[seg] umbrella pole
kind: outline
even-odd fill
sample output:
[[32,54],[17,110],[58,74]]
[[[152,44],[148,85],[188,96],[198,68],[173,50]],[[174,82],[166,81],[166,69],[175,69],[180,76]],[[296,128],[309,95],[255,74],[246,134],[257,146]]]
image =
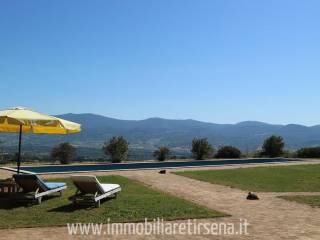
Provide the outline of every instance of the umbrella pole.
[[17,172],[19,175],[20,170],[21,158],[21,149],[22,133],[22,125],[20,125],[19,138],[19,149],[18,153],[17,166]]

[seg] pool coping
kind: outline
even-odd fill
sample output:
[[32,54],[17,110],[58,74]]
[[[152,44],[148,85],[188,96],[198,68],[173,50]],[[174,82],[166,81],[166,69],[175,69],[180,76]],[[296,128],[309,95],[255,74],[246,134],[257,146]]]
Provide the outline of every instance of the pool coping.
[[[286,163],[292,163],[303,162],[303,159],[293,158],[274,158],[274,160],[279,159],[280,161],[261,162],[243,163],[236,163],[216,165],[212,164],[208,164],[193,166],[179,166],[167,167],[169,166],[161,167],[145,167],[137,168],[131,169],[133,168],[114,169],[92,170],[67,171],[51,172],[35,172],[24,170],[20,170],[21,173],[30,174],[44,175],[59,174],[90,173],[95,172],[107,172],[124,171],[128,171],[151,170],[170,169],[193,168],[203,168],[210,167],[233,166],[241,166],[241,164],[246,165],[254,165],[265,164],[270,165],[274,164],[274,165]],[[99,165],[97,164],[87,164],[83,165],[41,165],[35,167],[48,167],[53,166],[57,167],[62,166],[60,167],[67,166],[82,166]],[[13,167],[0,167],[0,169],[6,170],[8,171],[17,172],[17,169]],[[135,164],[143,162],[135,162],[133,163],[113,163],[112,165]],[[193,160],[191,161],[176,161],[180,163],[197,162],[200,160]],[[228,160],[232,160],[230,159],[220,159],[223,161]],[[254,159],[265,159],[267,158],[252,158]],[[218,160],[209,160],[210,161],[220,161]],[[269,159],[272,160],[272,158]],[[241,159],[238,160],[241,161]],[[234,160],[236,159],[231,159]],[[244,159],[247,160],[249,159]]]

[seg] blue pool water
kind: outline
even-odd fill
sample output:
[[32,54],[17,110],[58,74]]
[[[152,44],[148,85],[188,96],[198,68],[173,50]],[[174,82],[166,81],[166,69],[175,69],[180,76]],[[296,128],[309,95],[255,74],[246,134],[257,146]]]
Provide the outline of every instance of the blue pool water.
[[[277,159],[254,159],[232,160],[206,160],[196,161],[158,162],[131,163],[127,163],[111,164],[113,163],[78,165],[63,165],[33,166],[29,166],[21,167],[21,170],[35,173],[39,174],[54,173],[77,172],[103,171],[129,170],[146,169],[155,169],[176,168],[199,167],[210,166],[233,165],[237,165],[255,163],[253,164],[262,163],[268,163],[300,161],[296,159],[275,158]],[[15,168],[10,170],[16,170]]]

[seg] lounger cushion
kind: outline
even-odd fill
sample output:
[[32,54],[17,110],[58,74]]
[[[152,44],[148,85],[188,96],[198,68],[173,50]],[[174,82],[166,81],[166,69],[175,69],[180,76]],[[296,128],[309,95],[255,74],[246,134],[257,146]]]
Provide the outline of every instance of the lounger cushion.
[[106,193],[115,189],[120,188],[120,185],[116,184],[100,184],[104,191]]
[[80,176],[72,176],[73,181],[77,188],[83,193],[94,193],[99,192],[100,194],[104,193],[104,191],[100,183],[96,177],[92,175],[82,175]]
[[31,192],[35,191],[39,188],[43,191],[47,191],[48,189],[46,185],[44,183],[37,175],[33,174],[15,174],[13,176],[18,185],[23,188],[23,190],[27,192]]
[[61,182],[44,182],[44,183],[49,190],[50,188],[50,190],[66,186],[66,184]]
[[101,194],[103,194],[109,192],[118,188],[120,188],[120,185],[116,184],[101,184],[97,178],[95,176],[91,175],[76,175],[71,177],[72,178],[74,183],[79,190],[81,190],[82,193],[93,193],[98,192]]
[[16,174],[13,176],[17,183],[27,192],[35,192],[39,187],[41,191],[46,191],[51,190],[62,187],[66,186],[66,184],[65,183],[55,182],[45,182],[36,175],[34,174]]

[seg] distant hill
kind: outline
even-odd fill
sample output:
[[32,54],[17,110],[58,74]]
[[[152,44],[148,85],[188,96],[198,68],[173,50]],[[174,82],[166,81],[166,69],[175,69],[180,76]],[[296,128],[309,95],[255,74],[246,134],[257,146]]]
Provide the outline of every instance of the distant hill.
[[[59,115],[58,117],[77,122],[82,124],[82,132],[78,134],[53,136],[49,135],[34,136],[32,135],[24,135],[24,146],[32,146],[33,148],[37,146],[52,146],[57,143],[64,141],[69,141],[78,146],[88,148],[101,148],[102,143],[111,136],[122,135],[127,138],[132,147],[150,149],[161,145],[165,145],[179,149],[186,149],[190,148],[191,142],[194,137],[207,137],[212,144],[216,146],[223,145],[233,145],[240,148],[245,151],[258,149],[262,144],[264,139],[270,135],[275,134],[283,136],[285,140],[287,148],[294,149],[306,146],[311,146],[320,145],[320,125],[309,127],[293,124],[285,125],[274,125],[261,122],[251,121],[241,122],[237,124],[217,124],[192,120],[171,120],[159,118],[151,118],[143,120],[121,120],[93,114],[70,114]],[[7,146],[14,146],[17,144],[15,136],[1,134],[0,138],[4,141]]]

